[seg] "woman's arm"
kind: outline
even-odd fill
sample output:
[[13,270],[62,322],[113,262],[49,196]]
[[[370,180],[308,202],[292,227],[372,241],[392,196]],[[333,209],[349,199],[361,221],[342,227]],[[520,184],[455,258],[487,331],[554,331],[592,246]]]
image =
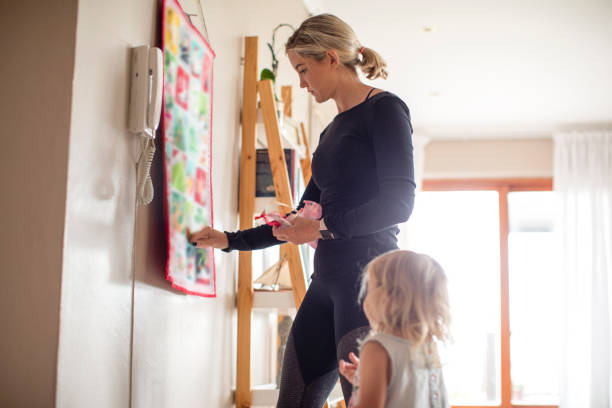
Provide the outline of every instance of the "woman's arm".
[[227,238],[228,244],[227,248],[221,249],[225,252],[229,252],[233,250],[246,251],[261,249],[280,244],[284,243],[283,242],[275,238],[272,232],[272,227],[266,224],[245,230],[240,230],[233,232],[224,231]]
[[[262,225],[253,228],[231,232],[225,231],[224,234],[226,239],[225,245],[222,249],[225,253],[233,250],[246,251],[261,249],[284,243],[284,240],[279,240],[274,236],[272,227],[268,225]],[[319,202],[320,198],[320,191],[312,179],[311,179],[304,192],[298,206],[298,209],[304,206],[304,200]],[[206,240],[201,239],[208,236],[215,237],[216,241],[225,241],[221,238],[209,231],[211,228],[206,228],[193,234],[192,237],[196,238],[191,242],[195,242],[198,247],[212,246],[218,248],[218,246],[208,245]],[[219,231],[213,230],[214,231],[223,234]]]
[[338,237],[347,238],[371,234],[385,229],[407,220],[413,210],[415,191],[414,166],[413,161],[412,130],[409,111],[405,104],[397,97],[384,97],[375,102],[368,120],[369,125],[367,130],[372,140],[373,152],[375,157],[378,192],[376,196],[363,204],[344,212],[325,215],[324,221],[328,228]]
[[358,405],[354,408],[385,408],[387,390],[391,375],[391,361],[386,351],[381,344],[375,341],[369,341],[363,347],[361,351],[359,367],[359,386]]

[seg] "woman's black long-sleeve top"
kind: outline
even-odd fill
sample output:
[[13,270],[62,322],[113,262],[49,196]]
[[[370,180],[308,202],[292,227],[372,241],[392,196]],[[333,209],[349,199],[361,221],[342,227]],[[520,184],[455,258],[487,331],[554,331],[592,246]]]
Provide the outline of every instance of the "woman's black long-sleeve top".
[[[306,199],[320,203],[325,224],[337,239],[331,240],[320,240],[315,255],[315,276],[323,273],[317,269],[340,269],[362,255],[364,263],[375,255],[397,247],[397,224],[407,221],[413,209],[415,189],[412,139],[412,129],[409,110],[402,100],[389,92],[381,92],[348,110],[338,114],[322,133],[318,147],[313,154],[312,167],[312,177],[300,201],[299,209]],[[270,226],[264,225],[247,230],[227,233],[229,245],[225,251],[259,249],[282,243],[274,237]]]

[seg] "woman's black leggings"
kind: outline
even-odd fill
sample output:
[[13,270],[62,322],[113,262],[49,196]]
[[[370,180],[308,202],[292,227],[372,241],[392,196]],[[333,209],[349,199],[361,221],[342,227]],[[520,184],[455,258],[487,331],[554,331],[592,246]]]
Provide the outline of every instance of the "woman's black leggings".
[[[283,408],[321,408],[339,378],[338,361],[342,359],[347,360],[350,352],[358,353],[358,339],[363,338],[369,330],[368,322],[358,301],[360,281],[353,274],[322,279],[313,278],[294,321],[287,342],[283,363],[279,398],[276,407]],[[344,398],[348,405],[353,387],[341,376],[341,382]]]

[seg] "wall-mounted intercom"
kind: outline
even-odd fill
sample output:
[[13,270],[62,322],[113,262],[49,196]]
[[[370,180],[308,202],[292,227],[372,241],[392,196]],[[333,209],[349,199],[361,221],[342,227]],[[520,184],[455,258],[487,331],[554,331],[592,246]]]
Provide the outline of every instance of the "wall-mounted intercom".
[[155,150],[154,136],[160,119],[162,99],[163,79],[163,58],[161,49],[145,45],[132,48],[131,57],[130,97],[128,127],[130,131],[138,134],[140,138],[142,147],[137,167],[137,198],[139,203],[146,205],[153,199],[153,188],[150,173],[150,168]]

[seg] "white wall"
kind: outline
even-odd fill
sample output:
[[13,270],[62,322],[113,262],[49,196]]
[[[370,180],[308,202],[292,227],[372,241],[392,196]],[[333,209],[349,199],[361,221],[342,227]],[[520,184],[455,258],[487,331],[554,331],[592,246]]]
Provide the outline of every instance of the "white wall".
[[451,140],[432,140],[425,147],[424,178],[501,178],[552,177],[553,167],[553,143],[552,138],[533,138],[529,139]]
[[153,43],[155,36],[156,0],[102,1],[79,1],[76,37],[76,53],[66,208],[66,217],[57,383],[57,407],[128,407],[130,402],[130,380],[133,294],[133,252],[135,213],[135,137],[126,130],[129,90],[128,86],[130,47]]

